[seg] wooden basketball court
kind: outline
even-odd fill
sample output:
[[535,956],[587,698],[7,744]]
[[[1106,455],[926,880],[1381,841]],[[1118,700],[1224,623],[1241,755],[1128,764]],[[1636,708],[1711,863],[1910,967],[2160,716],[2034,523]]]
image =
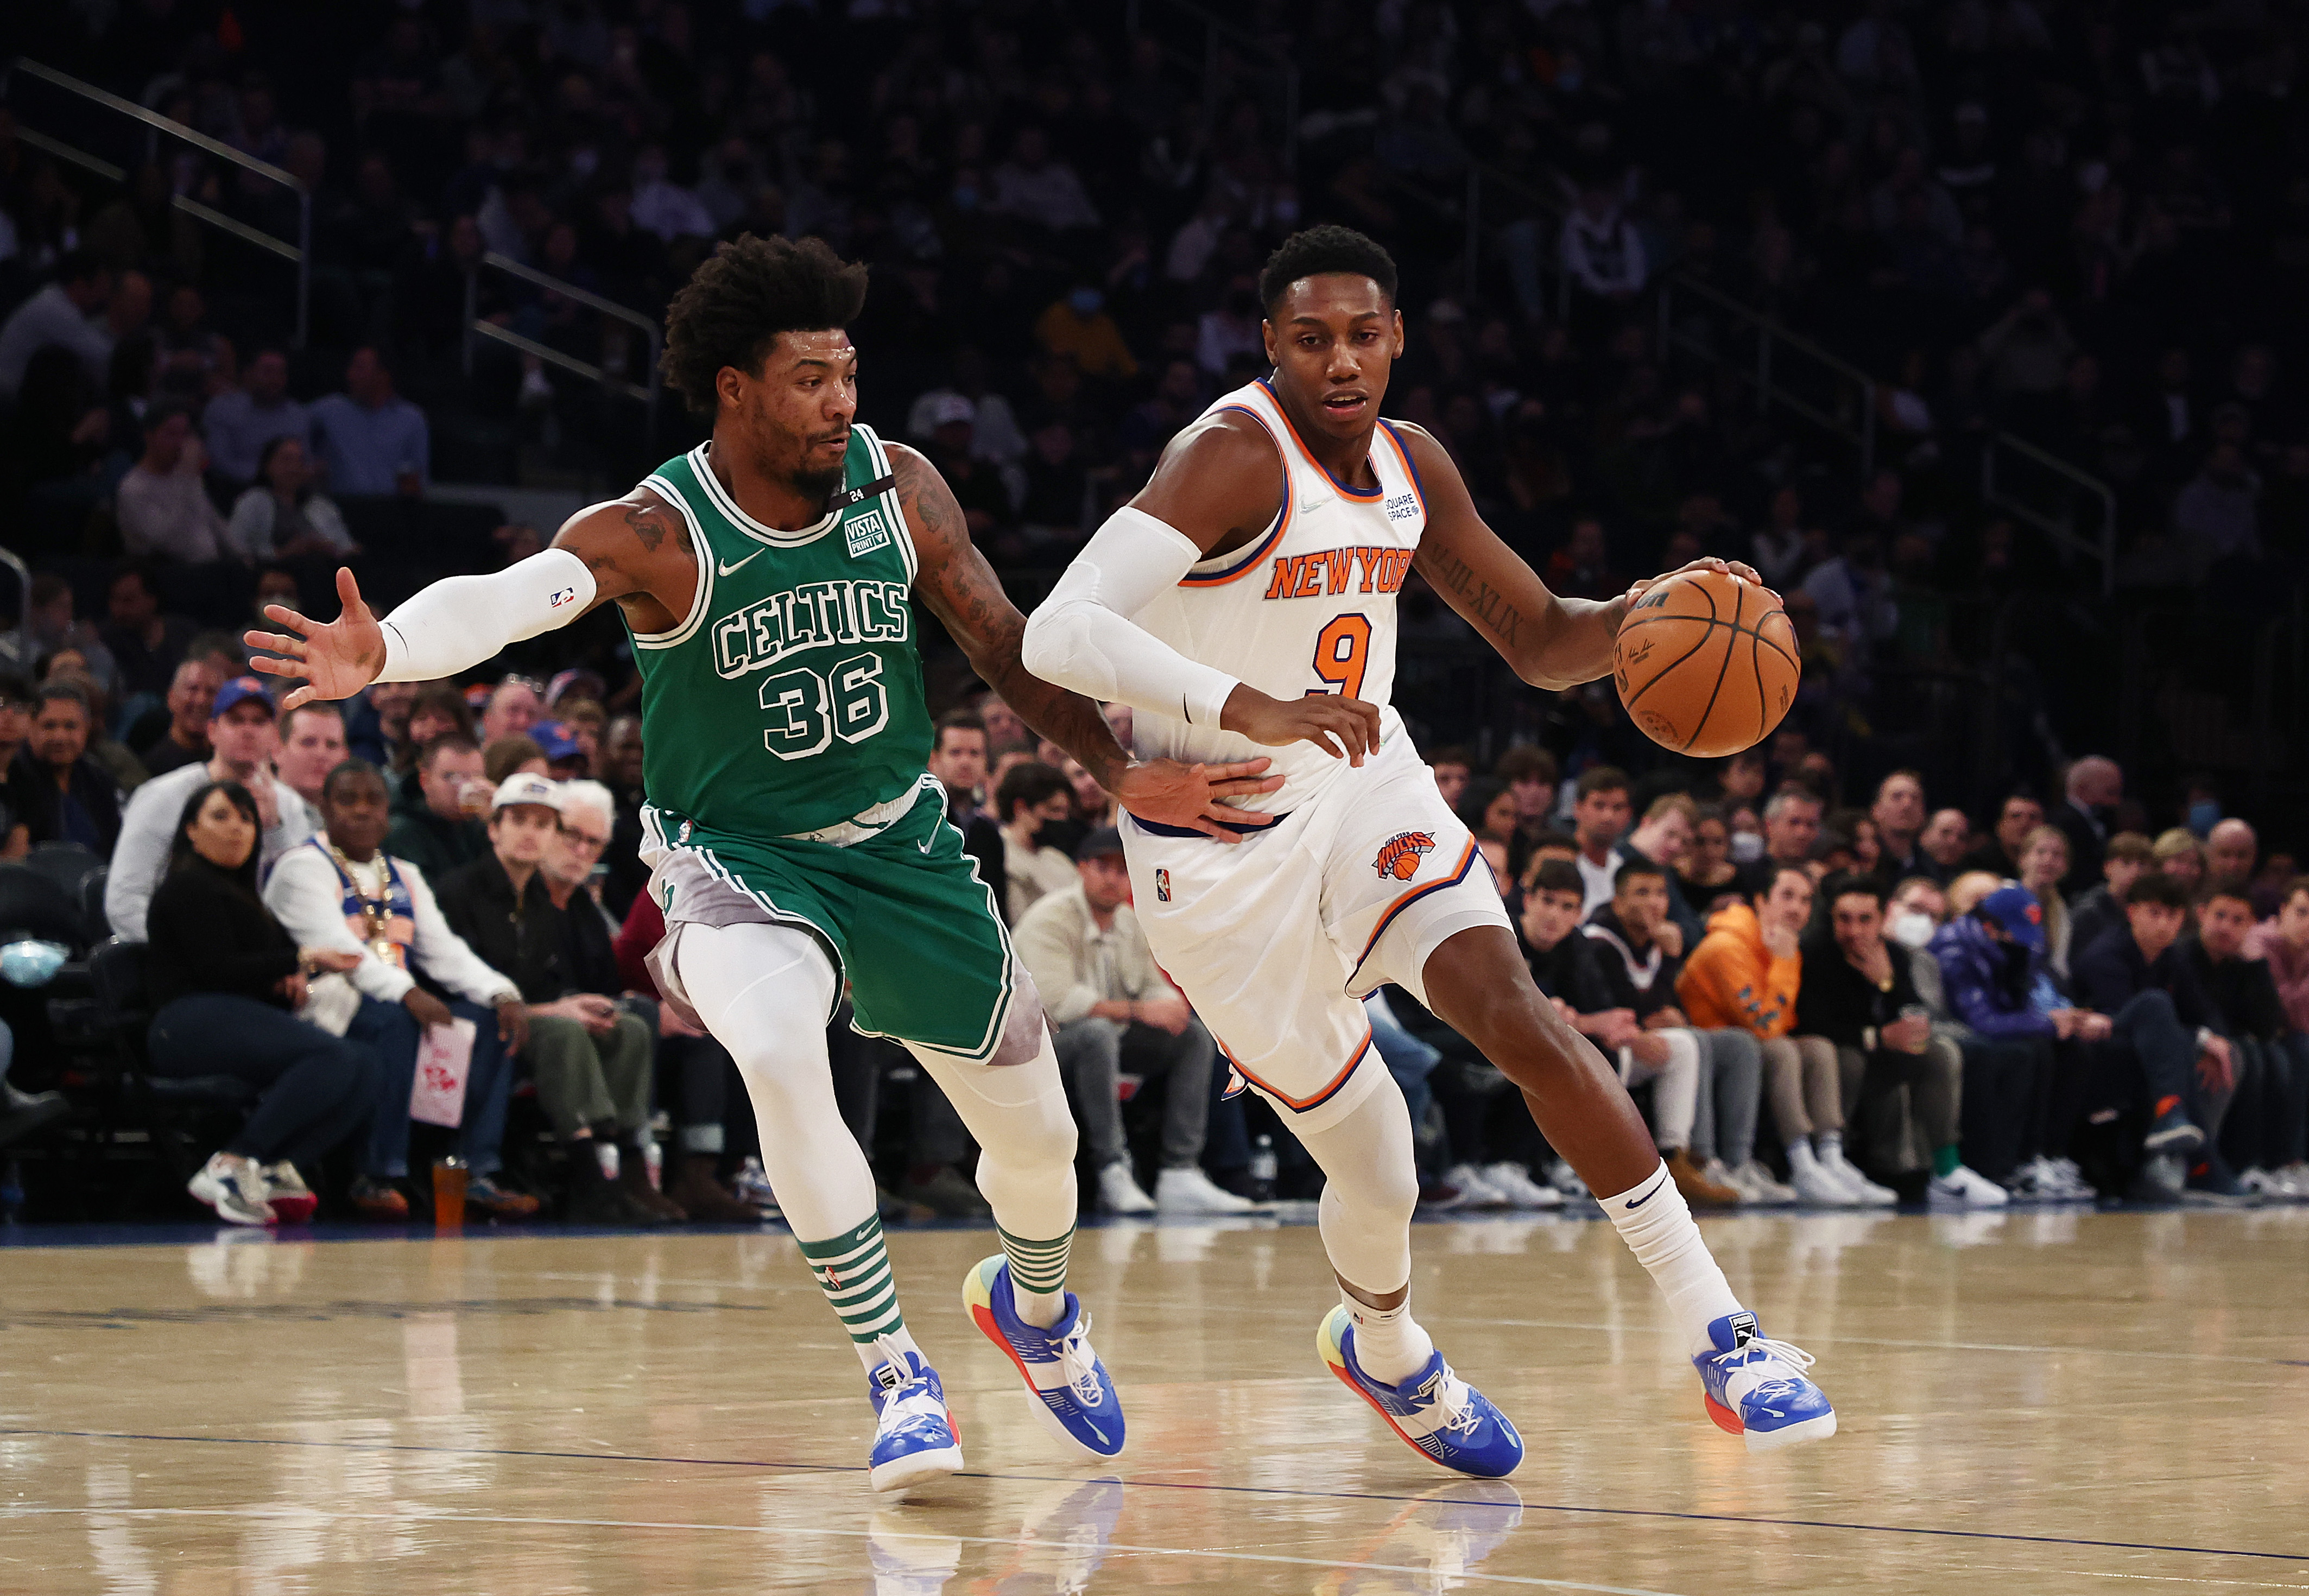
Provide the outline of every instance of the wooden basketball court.
[[2021,1212],[2002,1218],[1818,1215],[1708,1221],[1707,1234],[1769,1331],[1813,1350],[1842,1427],[1827,1445],[1756,1459],[1711,1426],[1650,1284],[1608,1226],[1578,1219],[1479,1219],[1419,1228],[1415,1300],[1448,1356],[1519,1423],[1531,1453],[1509,1482],[1466,1481],[1424,1463],[1321,1367],[1312,1342],[1333,1291],[1311,1225],[1112,1226],[1081,1236],[1075,1272],[1130,1416],[1130,1448],[1106,1471],[1063,1460],[1029,1418],[1010,1365],[968,1327],[957,1302],[964,1267],[993,1249],[990,1231],[911,1229],[891,1238],[912,1328],[944,1374],[972,1472],[898,1500],[866,1489],[863,1376],[783,1232],[298,1241],[199,1231],[170,1245],[29,1247],[0,1253],[0,1591],[13,1596],[841,1592],[912,1596],[1074,1592],[1423,1592],[1521,1588],[1723,1596],[1751,1592],[1983,1592],[2309,1590],[2309,1209],[2240,1213]]

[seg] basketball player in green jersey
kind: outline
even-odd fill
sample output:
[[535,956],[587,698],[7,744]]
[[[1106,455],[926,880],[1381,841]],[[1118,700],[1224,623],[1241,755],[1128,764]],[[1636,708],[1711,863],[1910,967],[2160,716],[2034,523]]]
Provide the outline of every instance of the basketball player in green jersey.
[[[835,1107],[823,1031],[847,980],[859,1031],[900,1040],[947,1092],[983,1151],[976,1173],[1003,1243],[964,1282],[972,1317],[1018,1367],[1045,1428],[1094,1457],[1113,1457],[1125,1440],[1121,1411],[1065,1277],[1076,1212],[1075,1131],[1041,1005],[924,765],[932,746],[910,598],[935,613],[981,675],[1038,732],[1064,747],[1134,815],[1231,841],[1215,800],[1272,790],[1264,759],[1212,766],[1134,761],[1116,742],[1094,703],[1034,677],[1019,664],[1024,622],[973,545],[955,495],[924,458],[856,423],[858,352],[843,330],[862,307],[867,274],[817,241],[745,237],[704,264],[670,308],[663,374],[696,410],[713,416],[712,441],[663,465],[631,493],[571,518],[547,550],[496,574],[436,582],[379,621],[340,570],[341,617],[323,624],[278,606],[265,613],[294,635],[250,632],[258,669],[307,679],[283,703],[347,697],[371,682],[445,678],[612,600],[619,606],[643,679],[645,858],[669,929],[651,961],[668,1000],[691,1009],[737,1060],[761,1123],[764,1162],[785,1218],[865,1364],[878,1424],[869,1460],[873,1487],[895,1490],[963,1466],[938,1379],[905,1330],[877,1215],[871,1171]],[[1288,713],[1308,736],[1336,700]]]

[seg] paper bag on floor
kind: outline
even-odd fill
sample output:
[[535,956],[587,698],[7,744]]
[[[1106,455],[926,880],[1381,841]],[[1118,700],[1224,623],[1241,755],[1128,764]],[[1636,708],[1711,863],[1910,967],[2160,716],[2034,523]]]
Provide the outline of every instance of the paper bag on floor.
[[460,1125],[477,1028],[472,1020],[459,1018],[444,1026],[428,1027],[424,1031],[417,1059],[410,1110],[412,1120],[454,1129]]

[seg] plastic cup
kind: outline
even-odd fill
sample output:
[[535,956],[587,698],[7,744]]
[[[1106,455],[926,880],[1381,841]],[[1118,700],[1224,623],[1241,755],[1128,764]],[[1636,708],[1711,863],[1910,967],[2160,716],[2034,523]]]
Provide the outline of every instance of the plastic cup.
[[468,1169],[462,1160],[451,1158],[437,1161],[433,1172],[434,1207],[437,1230],[462,1229],[464,1219],[464,1208],[468,1180]]

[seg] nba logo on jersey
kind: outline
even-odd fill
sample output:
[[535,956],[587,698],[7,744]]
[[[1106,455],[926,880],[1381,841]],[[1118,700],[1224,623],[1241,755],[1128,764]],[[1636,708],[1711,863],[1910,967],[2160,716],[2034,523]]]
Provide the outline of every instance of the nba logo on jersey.
[[878,511],[868,510],[852,517],[844,525],[848,555],[854,558],[878,548],[887,547],[890,541],[889,532]]
[[1155,872],[1155,882],[1156,894],[1159,902],[1172,902],[1172,893],[1170,876],[1167,868],[1158,867]]

